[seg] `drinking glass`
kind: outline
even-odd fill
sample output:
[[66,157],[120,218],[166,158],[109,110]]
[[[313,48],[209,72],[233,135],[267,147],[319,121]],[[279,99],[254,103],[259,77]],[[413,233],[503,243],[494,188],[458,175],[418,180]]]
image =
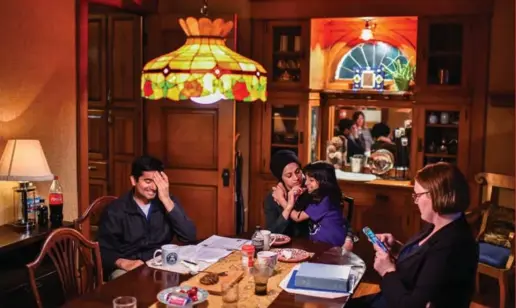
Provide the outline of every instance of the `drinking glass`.
[[113,308],[137,308],[137,301],[135,297],[129,296],[119,296],[113,300]]
[[269,266],[265,264],[258,264],[254,266],[252,270],[252,274],[254,278],[255,290],[255,295],[261,296],[266,295],[267,295],[267,289],[268,279],[272,276],[274,269]]
[[222,300],[225,308],[226,307],[237,307],[237,304],[239,300],[239,287],[238,283],[227,283],[223,282],[222,284],[221,282],[222,292]]

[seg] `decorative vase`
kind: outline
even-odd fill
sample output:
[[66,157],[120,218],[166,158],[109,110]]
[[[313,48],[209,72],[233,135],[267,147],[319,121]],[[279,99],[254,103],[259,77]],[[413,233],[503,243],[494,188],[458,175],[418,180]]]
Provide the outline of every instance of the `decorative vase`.
[[394,82],[399,92],[400,91],[407,91],[409,87],[410,80],[405,79],[401,78],[394,78]]
[[438,120],[438,118],[436,114],[432,112],[429,116],[428,120],[429,124],[437,124]]
[[448,124],[450,119],[449,118],[449,113],[447,112],[441,112],[440,117],[440,123],[442,124],[446,124],[444,125]]

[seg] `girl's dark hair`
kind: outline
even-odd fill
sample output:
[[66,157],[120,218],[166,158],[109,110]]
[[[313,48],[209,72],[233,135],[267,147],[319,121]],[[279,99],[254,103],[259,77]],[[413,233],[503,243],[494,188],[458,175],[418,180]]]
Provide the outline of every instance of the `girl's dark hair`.
[[318,203],[327,196],[330,200],[330,203],[337,206],[340,206],[341,199],[342,193],[337,180],[334,166],[326,162],[322,161],[319,161],[310,163],[303,168],[303,173],[307,176],[313,177],[319,184],[319,188],[311,193],[310,194],[311,198],[301,198],[300,202],[303,201],[303,203],[308,202],[314,203]]

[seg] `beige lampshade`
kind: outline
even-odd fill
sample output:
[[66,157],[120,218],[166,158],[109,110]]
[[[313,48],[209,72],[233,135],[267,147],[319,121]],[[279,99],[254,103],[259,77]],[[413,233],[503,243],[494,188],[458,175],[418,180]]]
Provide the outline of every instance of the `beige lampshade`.
[[49,181],[53,180],[54,176],[51,172],[39,140],[9,140],[0,159],[0,181]]

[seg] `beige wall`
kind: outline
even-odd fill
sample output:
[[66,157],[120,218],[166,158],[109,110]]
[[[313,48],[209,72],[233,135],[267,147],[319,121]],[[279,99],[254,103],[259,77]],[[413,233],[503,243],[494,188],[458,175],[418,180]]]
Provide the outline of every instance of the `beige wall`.
[[[59,176],[64,189],[65,207],[65,219],[72,219],[77,216],[76,115],[75,0],[17,0],[15,1],[2,1],[0,5],[0,37],[0,114],[0,154],[7,140],[13,138],[40,139],[52,172]],[[0,182],[0,225],[14,219],[16,211],[12,208],[13,200],[11,187],[16,186],[15,182]],[[47,199],[49,183],[41,183],[37,190]]]
[[[514,17],[515,3],[513,0],[495,0],[494,5],[494,13],[491,32],[491,41],[489,87],[489,91],[514,92],[515,78],[515,74],[514,70],[515,66],[515,31],[515,21]],[[509,108],[493,107],[488,104],[486,127],[485,158],[485,171],[488,172],[515,175],[515,107]],[[500,202],[506,204],[514,204],[514,192],[506,191],[501,191]]]
[[[489,91],[507,91],[514,92],[515,79],[514,75],[515,61],[515,40],[515,25],[514,16],[515,4],[514,0],[495,0],[494,5],[494,13],[491,32],[491,48],[489,82]],[[490,172],[514,175],[515,169],[515,158],[514,129],[515,123],[514,108],[505,108],[488,106],[487,114],[486,133],[485,171]]]

